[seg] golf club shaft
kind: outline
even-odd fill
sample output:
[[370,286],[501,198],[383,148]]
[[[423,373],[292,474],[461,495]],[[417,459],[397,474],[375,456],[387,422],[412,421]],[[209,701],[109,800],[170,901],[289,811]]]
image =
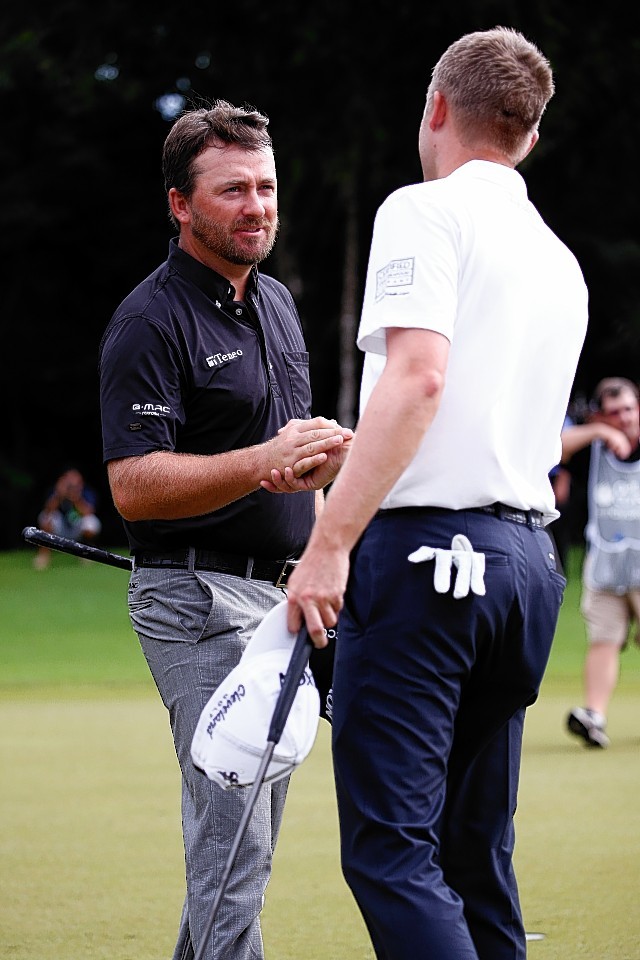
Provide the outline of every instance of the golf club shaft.
[[297,636],[284,680],[274,710],[267,738],[268,742],[278,743],[281,737],[301,680],[307,665],[312,648],[312,644],[306,626],[304,624]]
[[231,871],[244,836],[259,794],[264,776],[267,770],[275,748],[276,743],[268,743],[249,794],[218,884],[208,919],[198,948],[193,960],[202,960],[227,886]]
[[[270,725],[266,747],[234,837],[215,895],[211,911],[193,960],[202,960],[224,895],[230,874],[245,833],[276,746],[281,737],[301,680],[307,665],[312,646],[306,627],[302,627],[296,639],[287,670],[274,710]],[[22,533],[24,539],[28,542],[131,571],[133,562],[128,558],[32,527],[25,527]]]
[[249,822],[266,772],[271,761],[275,747],[281,737],[294,700],[308,662],[312,646],[306,626],[302,627],[297,637],[271,720],[267,741],[267,745],[250,791],[216,890],[210,913],[198,948],[193,960],[202,960],[221,903],[224,895],[230,874]]
[[23,528],[22,534],[23,538],[30,543],[78,556],[82,558],[117,567],[132,570],[132,562],[130,558],[117,554],[64,537],[49,533],[33,526]]

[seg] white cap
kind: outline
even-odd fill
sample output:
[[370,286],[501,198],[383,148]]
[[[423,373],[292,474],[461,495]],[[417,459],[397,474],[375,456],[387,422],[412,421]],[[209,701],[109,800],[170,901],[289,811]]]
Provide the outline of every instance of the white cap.
[[[193,763],[222,788],[250,786],[254,781],[268,745],[269,729],[296,638],[287,628],[287,601],[283,600],[268,612],[255,631],[238,664],[213,693],[202,712],[192,741],[191,752]],[[319,720],[320,700],[311,670],[307,664],[283,730],[263,778],[263,782],[274,781],[287,775],[305,759],[314,744]]]

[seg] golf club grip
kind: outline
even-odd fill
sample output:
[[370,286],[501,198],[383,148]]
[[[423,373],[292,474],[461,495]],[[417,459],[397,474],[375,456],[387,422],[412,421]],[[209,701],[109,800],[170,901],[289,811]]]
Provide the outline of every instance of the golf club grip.
[[130,558],[117,554],[70,539],[49,533],[33,526],[26,526],[22,532],[23,538],[28,542],[105,564],[128,570],[132,570],[132,563]]
[[312,645],[306,626],[303,626],[297,636],[288,666],[274,710],[267,739],[269,743],[277,744],[281,737],[302,677],[307,666]]

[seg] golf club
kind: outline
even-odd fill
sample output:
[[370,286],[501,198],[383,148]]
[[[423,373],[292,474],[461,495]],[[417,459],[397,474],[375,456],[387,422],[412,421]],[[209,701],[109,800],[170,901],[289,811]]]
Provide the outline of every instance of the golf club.
[[95,547],[64,537],[49,533],[33,526],[26,526],[21,533],[26,541],[34,544],[74,555],[86,559],[128,570],[132,570],[132,562],[130,558]]
[[224,895],[230,874],[260,791],[263,779],[271,761],[275,748],[281,737],[301,680],[308,662],[312,646],[306,627],[303,626],[297,636],[289,663],[273,713],[268,733],[266,747],[239,823],[215,894],[210,913],[198,948],[193,960],[202,960],[221,903]]
[[[200,945],[193,960],[202,960],[221,903],[225,893],[230,874],[253,811],[264,777],[283,732],[301,679],[314,648],[309,637],[307,629],[303,626],[297,636],[289,663],[273,713],[266,742],[266,748],[248,796],[246,804],[223,869]],[[33,526],[27,526],[22,531],[23,538],[28,542],[105,564],[131,570],[132,562],[130,558],[47,532]],[[330,715],[321,710],[321,715],[330,720]],[[327,700],[326,690],[322,700]]]
[[[133,564],[132,559],[122,555],[112,553],[103,549],[87,545],[71,539],[49,533],[33,526],[23,528],[22,535],[25,540],[31,543],[74,555],[100,563],[131,571]],[[337,628],[330,628],[327,632],[328,646],[321,648],[312,647],[310,665],[321,699],[321,717],[331,723],[333,661]]]

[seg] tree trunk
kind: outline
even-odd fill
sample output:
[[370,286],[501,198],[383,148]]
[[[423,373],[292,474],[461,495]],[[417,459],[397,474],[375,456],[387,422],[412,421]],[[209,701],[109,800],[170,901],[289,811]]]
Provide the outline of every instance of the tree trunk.
[[353,427],[357,419],[359,387],[356,374],[356,341],[358,310],[358,249],[357,204],[353,179],[351,176],[346,187],[345,245],[343,267],[342,295],[339,322],[339,389],[337,403],[337,420],[342,426]]

